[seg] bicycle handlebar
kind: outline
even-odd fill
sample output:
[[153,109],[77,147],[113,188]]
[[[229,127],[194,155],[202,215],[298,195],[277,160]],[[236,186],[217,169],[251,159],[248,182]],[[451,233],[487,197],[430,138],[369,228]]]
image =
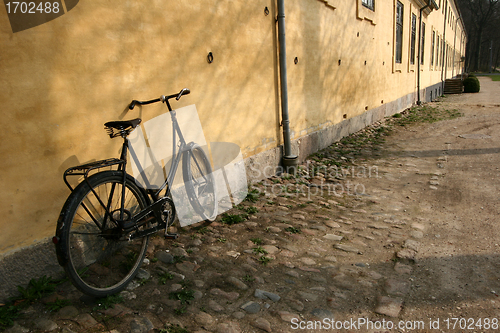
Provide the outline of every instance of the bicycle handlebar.
[[185,95],[190,94],[190,90],[187,88],[185,88],[181,90],[176,98],[177,102],[180,99],[182,95]]
[[184,88],[178,93],[171,95],[165,96],[163,95],[159,98],[147,101],[143,101],[133,100],[129,106],[129,109],[132,110],[137,105],[135,104],[144,105],[155,103],[160,101],[163,103],[168,102],[168,100],[172,98],[176,98],[177,101],[184,95],[190,94],[190,90],[188,88]]

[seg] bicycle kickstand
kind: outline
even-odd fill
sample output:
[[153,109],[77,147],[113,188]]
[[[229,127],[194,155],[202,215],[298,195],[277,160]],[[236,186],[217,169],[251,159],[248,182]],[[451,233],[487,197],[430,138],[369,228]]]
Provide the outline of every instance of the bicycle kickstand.
[[[165,239],[172,239],[174,240],[178,238],[178,233],[170,233],[168,232],[169,226],[167,225],[165,229],[165,233],[164,235]],[[171,212],[166,212],[167,215],[167,219],[166,219],[168,222],[168,214]]]
[[173,240],[177,239],[179,235],[176,233],[169,233],[166,231],[164,236],[166,240],[167,239],[173,239]]

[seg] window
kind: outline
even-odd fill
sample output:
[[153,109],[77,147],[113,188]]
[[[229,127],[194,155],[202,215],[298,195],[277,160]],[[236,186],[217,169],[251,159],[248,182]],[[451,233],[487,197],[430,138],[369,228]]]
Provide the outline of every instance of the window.
[[410,50],[410,64],[414,64],[415,62],[415,55],[416,35],[416,15],[412,13],[411,31]]
[[443,66],[444,68],[445,62],[445,51],[446,53],[445,47],[445,43],[444,38],[441,38],[441,49],[440,62],[441,66]]
[[[357,14],[357,18],[361,20],[365,20],[370,21],[372,25],[376,25],[375,4],[376,0],[356,0]],[[340,3],[340,0],[336,0],[339,1]],[[321,0],[324,1],[326,0]]]
[[423,65],[424,63],[424,59],[425,41],[425,24],[426,23],[422,22],[421,31],[421,37],[420,54],[420,64]]
[[449,44],[446,50],[448,53],[448,62],[447,66],[451,68],[452,63],[451,60],[452,59],[451,56],[452,56],[451,47]]
[[451,68],[452,64],[451,62],[452,58],[452,49],[450,45],[447,45],[447,55],[448,53],[447,62],[448,60],[447,64],[448,65],[446,66]]
[[403,19],[404,7],[402,3],[398,1],[397,0],[396,17],[396,40],[395,61],[397,63],[402,63],[402,59],[403,39]]
[[430,65],[431,67],[434,66],[434,60],[435,44],[435,31],[432,32],[431,47],[431,58]]
[[440,37],[438,34],[437,38],[436,55],[436,66],[440,66]]
[[363,6],[364,6],[372,10],[376,9],[375,8],[375,4],[374,1],[376,0],[362,0],[362,2]]

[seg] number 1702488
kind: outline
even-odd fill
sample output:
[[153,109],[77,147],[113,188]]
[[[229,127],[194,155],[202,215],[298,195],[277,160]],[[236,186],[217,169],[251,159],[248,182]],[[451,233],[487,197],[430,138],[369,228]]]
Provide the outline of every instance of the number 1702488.
[[59,2],[42,2],[38,3],[38,5],[34,2],[6,2],[6,6],[8,14],[22,13],[23,14],[35,14],[40,13],[38,14],[47,13],[45,14],[54,13],[59,13],[61,11]]
[[469,318],[448,318],[443,321],[446,323],[447,329],[460,329],[465,330],[484,329],[488,330],[492,329],[495,330],[499,329],[499,320],[496,318],[481,318],[477,319]]

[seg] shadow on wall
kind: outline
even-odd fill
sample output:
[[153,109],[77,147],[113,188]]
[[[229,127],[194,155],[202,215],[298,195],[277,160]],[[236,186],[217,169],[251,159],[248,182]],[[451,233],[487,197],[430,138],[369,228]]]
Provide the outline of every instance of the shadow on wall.
[[[66,0],[67,14],[39,25],[14,33],[10,29],[7,15],[2,18],[2,58],[6,60],[0,70],[1,104],[12,106],[3,113],[5,122],[17,125],[6,127],[0,136],[4,143],[0,153],[11,158],[0,161],[4,189],[0,195],[0,213],[6,217],[0,224],[0,254],[7,255],[0,262],[9,279],[2,286],[26,283],[32,278],[57,270],[52,244],[47,244],[47,237],[53,237],[58,215],[69,193],[62,180],[62,172],[68,167],[93,160],[119,156],[120,140],[109,140],[101,125],[110,120],[144,117],[144,121],[165,112],[164,107],[150,113],[147,109],[124,113],[131,100],[153,98],[189,87],[193,93],[175,107],[196,103],[203,126],[208,129],[207,141],[229,141],[237,143],[249,153],[259,143],[255,133],[267,133],[268,143],[277,142],[280,133],[279,122],[275,28],[273,15],[264,15],[264,3],[250,3],[241,7],[235,2],[208,1],[195,3],[188,1],[175,2],[169,10],[138,2],[82,2]],[[24,248],[28,252],[43,248],[35,257],[14,252]],[[214,54],[214,63],[208,64],[206,56],[209,51]],[[269,9],[275,10],[270,0],[265,2]],[[24,258],[21,262],[9,260],[20,256]],[[21,271],[16,268],[19,262],[25,263]]]
[[12,30],[13,33],[18,32],[35,27],[55,19],[65,14],[74,8],[78,4],[79,0],[63,0],[47,2],[41,2],[37,3],[33,2],[12,2],[8,0],[4,0],[5,5]]
[[[296,65],[290,62],[291,69],[290,84],[292,88],[290,104],[292,120],[292,124],[296,129],[297,119],[303,118],[305,122],[304,126],[309,132],[317,130],[319,125],[327,123],[332,124],[342,122],[344,113],[349,118],[359,115],[366,111],[366,104],[371,109],[380,105],[370,105],[369,95],[382,95],[375,92],[383,92],[384,84],[376,84],[375,77],[385,74],[381,68],[382,64],[375,63],[376,57],[365,58],[374,45],[372,41],[375,28],[369,21],[361,21],[356,18],[356,3],[338,5],[342,8],[333,9],[319,2],[300,2],[295,5],[301,9],[296,11],[302,16],[298,18],[301,28],[288,35],[291,50],[298,45],[303,49],[299,51],[303,56]],[[319,28],[316,22],[324,22]]]

